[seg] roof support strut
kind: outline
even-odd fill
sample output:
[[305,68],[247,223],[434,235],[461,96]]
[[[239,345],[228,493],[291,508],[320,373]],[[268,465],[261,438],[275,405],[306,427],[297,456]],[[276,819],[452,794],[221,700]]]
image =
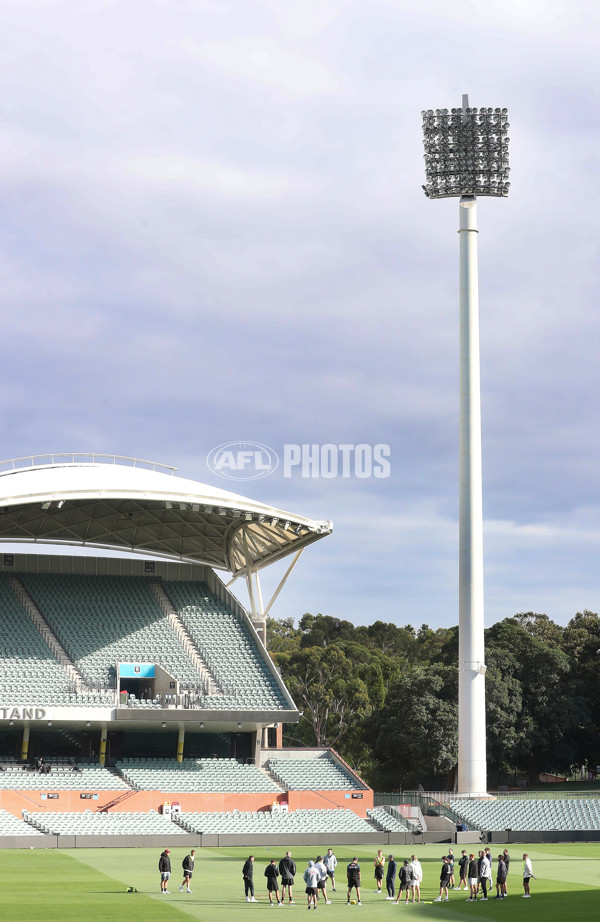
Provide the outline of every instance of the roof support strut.
[[266,618],[271,608],[278,596],[284,585],[299,559],[303,551],[302,547],[296,554],[277,587],[272,597],[262,615]]

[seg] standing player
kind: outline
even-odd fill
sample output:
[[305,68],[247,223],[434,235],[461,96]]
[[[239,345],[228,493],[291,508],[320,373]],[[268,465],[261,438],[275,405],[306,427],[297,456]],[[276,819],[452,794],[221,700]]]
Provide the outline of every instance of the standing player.
[[468,878],[468,882],[470,890],[470,896],[466,901],[477,901],[478,881],[478,862],[473,852],[469,854],[468,871],[467,870]]
[[351,862],[347,867],[347,881],[348,885],[347,896],[347,901],[349,905],[352,888],[356,888],[357,900],[358,905],[362,905],[360,897],[361,873],[357,857],[354,857]]
[[325,857],[324,858],[324,863],[327,869],[327,873],[330,880],[331,880],[333,892],[336,892],[335,883],[335,871],[337,864],[337,859],[331,848],[329,848]]
[[[504,848],[503,854],[504,862],[506,866],[506,877],[508,876],[509,870],[510,860],[510,856],[508,850]],[[505,880],[503,891],[503,895],[506,896],[507,894],[507,880]]]
[[187,893],[191,893],[190,884],[194,868],[195,856],[195,849],[192,849],[189,855],[184,858],[182,863],[183,873],[183,881],[178,890],[183,893],[184,885],[187,885]]
[[287,851],[285,856],[279,863],[279,871],[281,875],[282,895],[282,903],[285,903],[285,892],[287,886],[288,892],[288,899],[290,904],[294,904],[292,889],[296,872],[296,865],[291,855],[291,851]]
[[499,900],[504,898],[504,888],[506,884],[506,866],[503,855],[502,853],[498,855],[498,861],[496,881],[496,891],[497,891],[495,899]]
[[161,878],[161,893],[169,893],[167,888],[171,872],[170,850],[167,847],[160,855],[158,866]]
[[482,865],[484,858],[484,851],[480,849],[478,853],[477,864],[477,881],[478,879],[477,893],[478,895],[481,885],[481,871]]
[[488,900],[487,892],[489,887],[491,887],[492,879],[491,862],[486,853],[484,853],[481,861],[480,872],[480,882],[483,895],[481,899],[483,902]]
[[308,909],[314,908],[316,911],[317,889],[320,874],[312,860],[309,860],[307,868],[304,873],[304,879],[306,886],[305,890],[307,897]]
[[467,880],[467,875],[469,860],[466,850],[463,849],[461,853],[461,857],[458,862],[459,869],[460,873],[460,881],[458,889],[463,889],[462,885],[464,884],[464,889],[467,890],[468,889]]
[[319,874],[319,878],[317,882],[317,899],[320,891],[326,904],[332,904],[328,899],[326,890],[328,877],[326,865],[324,864],[323,857],[319,855],[315,864],[315,867]]
[[392,853],[388,857],[388,862],[386,876],[386,887],[388,895],[385,899],[389,900],[393,900],[395,896],[395,881],[397,870],[397,865]]
[[439,896],[433,901],[437,902],[449,900],[448,893],[448,889],[450,878],[450,867],[447,856],[442,856],[442,865],[440,875],[440,881]]
[[253,873],[254,867],[254,856],[250,855],[243,866],[242,872],[245,890],[246,902],[256,902],[254,895]]
[[411,902],[415,902],[415,895],[416,897],[416,902],[420,902],[420,888],[423,878],[423,873],[422,866],[417,856],[413,854],[411,857],[411,869],[412,873],[411,886]]
[[449,848],[447,857],[450,870],[449,889],[458,889],[455,885],[454,870],[454,866],[455,862],[454,855],[452,848]]
[[399,891],[398,896],[395,902],[396,904],[400,901],[403,891],[405,892],[405,904],[408,903],[408,898],[412,880],[412,869],[407,859],[405,859],[399,873]]
[[527,853],[523,853],[523,883],[524,891],[523,898],[530,898],[530,880],[533,876],[535,880],[532,869],[532,863]]
[[379,849],[374,861],[374,875],[376,882],[376,893],[381,895],[382,889],[382,883],[384,874],[385,858],[381,849]]
[[279,886],[278,882],[279,872],[275,859],[271,859],[269,865],[265,868],[264,875],[267,879],[267,888],[270,906],[273,907],[272,894],[275,892],[278,906],[283,905],[280,901],[279,896]]

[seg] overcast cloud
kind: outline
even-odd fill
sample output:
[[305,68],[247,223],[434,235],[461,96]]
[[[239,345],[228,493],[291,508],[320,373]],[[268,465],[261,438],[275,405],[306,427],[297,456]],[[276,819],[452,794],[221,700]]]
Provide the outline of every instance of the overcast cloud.
[[588,3],[557,0],[408,1],[398,0],[0,0],[0,215],[2,458],[62,450],[112,452],[173,463],[182,475],[231,489],[205,465],[209,450],[229,440],[260,441],[281,454],[285,443],[384,443],[392,447],[389,479],[306,479],[277,472],[260,481],[232,484],[235,490],[301,514],[334,520],[334,534],[308,549],[273,611],[279,617],[319,611],[365,623],[375,619],[436,626],[457,623],[458,489],[458,220],[456,201],[428,202],[424,196],[420,109],[457,106],[466,91],[472,104],[509,107],[512,192],[507,200],[482,199],[479,214],[486,596],[486,622],[533,608],[563,623],[584,606],[598,611],[600,532],[600,426],[598,209],[600,12]]

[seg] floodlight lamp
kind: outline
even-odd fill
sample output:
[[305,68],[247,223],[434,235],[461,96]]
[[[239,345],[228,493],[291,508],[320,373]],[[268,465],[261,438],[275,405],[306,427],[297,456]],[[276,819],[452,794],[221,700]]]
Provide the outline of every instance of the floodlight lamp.
[[221,507],[221,508],[218,509],[218,515],[221,516],[225,516],[226,514],[226,509]]
[[252,521],[253,516],[251,512],[246,512],[244,517],[246,521]]
[[466,195],[506,195],[505,183],[508,171],[508,123],[505,110],[486,108],[467,107],[457,109],[426,110],[422,110],[426,177],[424,192],[428,198],[437,198]]

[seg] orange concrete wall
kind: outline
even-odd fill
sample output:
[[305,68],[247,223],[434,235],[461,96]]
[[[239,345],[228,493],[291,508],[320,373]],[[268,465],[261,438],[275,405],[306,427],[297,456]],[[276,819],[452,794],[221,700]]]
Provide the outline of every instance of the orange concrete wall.
[[[300,809],[350,809],[360,816],[365,818],[367,809],[373,809],[373,791],[369,789],[359,792],[331,791],[288,791],[288,801],[290,811]],[[362,799],[352,798],[352,793],[359,793],[363,795]]]
[[[153,791],[134,792],[120,803],[111,808],[111,812],[124,812],[157,810],[163,802],[179,802],[183,812],[256,811],[267,810],[273,802],[288,802],[290,811],[301,809],[350,809],[364,817],[367,810],[373,807],[373,791],[363,791],[363,800],[346,798],[346,792],[332,791],[292,791],[280,794],[258,793],[173,793]],[[121,796],[123,791],[100,791],[98,800],[81,800],[79,791],[58,791],[59,799],[41,800],[39,791],[11,791],[1,790],[0,795],[0,808],[8,811],[20,818],[23,809],[33,812],[82,812],[86,810],[97,811],[100,807]]]
[[[239,810],[246,811],[255,811],[267,809],[274,800],[285,799],[285,794],[280,799],[277,794],[261,793],[226,794],[222,793],[197,794],[189,793],[173,793],[153,791],[134,792],[120,803],[111,808],[110,812],[124,812],[157,810],[163,802],[180,802],[182,811],[191,812],[206,812]],[[59,799],[40,800],[40,792],[28,791],[0,791],[0,809],[4,809],[20,817],[22,810],[41,812],[82,812],[86,810],[96,811],[104,805],[121,796],[123,791],[99,791],[99,800],[80,799],[80,791],[58,791]]]

